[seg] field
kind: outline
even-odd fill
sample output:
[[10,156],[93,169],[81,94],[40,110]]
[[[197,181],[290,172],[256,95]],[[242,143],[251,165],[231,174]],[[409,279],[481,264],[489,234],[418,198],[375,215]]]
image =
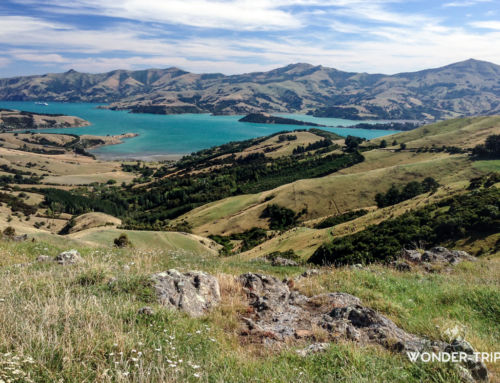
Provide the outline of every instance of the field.
[[[282,349],[264,349],[242,344],[238,336],[238,313],[244,310],[238,290],[230,276],[249,271],[261,272],[281,276],[297,276],[304,268],[272,268],[266,264],[245,261],[237,256],[225,261],[215,256],[195,254],[180,248],[176,250],[118,250],[81,248],[85,264],[68,267],[44,263],[28,264],[41,254],[54,255],[67,247],[56,247],[44,243],[10,244],[0,242],[0,324],[0,373],[6,362],[13,362],[17,369],[36,382],[83,382],[165,382],[169,381],[210,382],[286,381],[293,382],[353,381],[360,382],[459,382],[458,373],[452,365],[411,363],[404,357],[373,346],[357,347],[348,342],[332,344],[326,353],[300,357],[293,351],[302,344],[292,344]],[[474,263],[464,263],[447,274],[401,273],[379,266],[359,270],[350,268],[324,269],[322,274],[299,283],[297,289],[307,294],[329,291],[343,291],[357,295],[368,305],[387,315],[404,329],[434,339],[448,340],[454,332],[465,335],[477,350],[494,352],[500,341],[500,329],[495,321],[500,309],[499,281],[500,259],[495,257]],[[223,304],[201,320],[165,309],[153,302],[143,282],[150,273],[174,268],[182,270],[201,269],[216,274],[221,282]],[[138,317],[137,310],[146,305],[151,306],[155,313],[149,317]],[[497,365],[489,364],[490,371],[496,376],[500,372]],[[113,287],[108,283],[116,277]]]

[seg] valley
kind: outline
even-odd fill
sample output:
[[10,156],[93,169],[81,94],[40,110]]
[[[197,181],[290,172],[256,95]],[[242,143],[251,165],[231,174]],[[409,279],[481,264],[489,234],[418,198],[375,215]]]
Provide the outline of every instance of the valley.
[[[500,182],[497,143],[500,132],[500,116],[488,116],[449,120],[370,140],[352,136],[344,137],[319,127],[283,131],[200,150],[172,162],[108,161],[92,157],[85,149],[118,138],[54,133],[1,133],[0,162],[0,274],[4,293],[0,294],[1,344],[34,361],[22,364],[22,371],[45,383],[57,378],[104,381],[209,381],[211,376],[224,381],[247,381],[247,376],[295,380],[295,368],[308,381],[322,381],[331,373],[344,380],[428,382],[438,372],[444,381],[460,382],[464,373],[479,381],[486,373],[493,382],[500,374],[497,363],[476,364],[468,370],[445,364],[413,363],[384,337],[396,337],[404,349],[432,341],[435,347],[449,347],[461,333],[478,351],[493,352],[500,339],[492,320],[497,316],[500,299],[498,292],[500,241],[498,207]],[[221,292],[199,317],[190,315],[190,302],[168,309],[157,296],[157,273],[184,279],[202,269],[200,294],[213,282]],[[354,321],[348,332],[332,332],[314,310],[334,318],[343,311],[330,312],[329,299],[342,310],[360,310],[370,316],[370,327],[384,335],[374,338]],[[317,324],[307,325],[279,317],[273,300],[276,290],[294,298],[281,307]],[[401,249],[418,252],[419,259],[443,250],[439,246],[459,250],[449,264],[437,255],[427,263],[410,258]],[[255,284],[253,292],[270,303],[263,309],[245,291],[248,283]],[[55,349],[74,356],[64,367],[58,364]],[[70,322],[61,332],[50,326]],[[58,333],[58,342],[40,336]],[[94,363],[92,370],[79,362]],[[76,249],[77,255],[61,251]],[[84,151],[74,150],[78,142]]]

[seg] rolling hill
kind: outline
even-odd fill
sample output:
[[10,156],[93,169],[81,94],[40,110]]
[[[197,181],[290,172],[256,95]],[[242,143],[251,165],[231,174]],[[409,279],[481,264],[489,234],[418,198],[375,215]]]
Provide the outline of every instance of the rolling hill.
[[336,69],[306,64],[294,64],[266,72],[226,76],[222,74],[194,74],[175,68],[133,71],[119,70],[98,74],[79,73],[73,70],[64,73],[0,79],[0,100],[38,100],[112,103],[108,106],[113,109],[127,109],[136,113],[178,114],[184,113],[242,114],[268,112],[286,112],[309,113],[319,116],[358,119],[370,118],[379,119],[404,119],[435,120],[461,116],[490,115],[500,112],[500,66],[490,63],[471,59],[439,68],[410,73],[390,75],[344,72]]

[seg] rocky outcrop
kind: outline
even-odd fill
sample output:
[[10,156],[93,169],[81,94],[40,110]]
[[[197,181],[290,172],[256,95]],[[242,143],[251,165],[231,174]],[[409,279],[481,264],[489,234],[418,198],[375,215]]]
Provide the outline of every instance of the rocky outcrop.
[[[489,373],[483,361],[477,360],[474,355],[475,351],[471,345],[466,341],[462,339],[455,339],[452,343],[446,346],[445,352],[454,353],[454,352],[463,353],[467,354],[467,358],[465,362],[465,366],[472,379],[478,381],[488,381]],[[466,375],[469,381],[471,380],[467,374]]]
[[456,250],[450,250],[444,247],[435,247],[422,253],[417,250],[408,250],[404,249],[397,260],[391,263],[391,266],[400,271],[411,271],[413,266],[421,266],[427,271],[432,272],[436,271],[436,268],[452,266],[464,261],[468,261],[473,262],[477,259],[464,251]]
[[191,271],[184,273],[172,269],[165,272],[158,273],[151,276],[158,301],[163,305],[172,309],[183,311],[194,317],[202,316],[220,303],[220,290],[218,281],[215,277],[203,272],[197,271]]
[[271,260],[271,265],[274,266],[298,266],[298,264],[296,261],[286,258],[280,257],[276,257]]
[[54,260],[61,265],[70,265],[79,263],[83,262],[83,260],[77,250],[71,249],[73,250],[66,251],[61,253],[57,256],[56,256]]
[[[439,341],[431,341],[409,333],[400,328],[388,318],[374,310],[363,305],[359,298],[345,293],[330,293],[307,297],[296,291],[290,290],[290,281],[283,282],[273,277],[259,274],[249,273],[240,276],[240,280],[247,295],[250,308],[247,315],[243,318],[244,325],[241,335],[247,342],[262,343],[266,345],[273,345],[297,339],[315,339],[315,331],[321,329],[331,341],[349,340],[362,345],[377,344],[394,352],[439,352],[455,346]],[[476,379],[487,375],[484,366],[471,361],[465,365]],[[306,348],[300,352],[305,355],[313,351]]]

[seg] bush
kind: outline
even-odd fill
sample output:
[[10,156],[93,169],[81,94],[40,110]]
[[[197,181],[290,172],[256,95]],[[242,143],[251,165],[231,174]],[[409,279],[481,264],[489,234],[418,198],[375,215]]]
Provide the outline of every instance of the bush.
[[132,245],[127,235],[125,234],[121,234],[119,237],[114,239],[114,243],[115,247],[120,248],[131,247]]
[[299,216],[293,210],[274,204],[272,204],[267,206],[261,215],[261,218],[269,218],[269,226],[271,230],[285,230],[295,225]]
[[398,190],[400,189],[394,185],[385,193],[377,193],[375,197],[376,204],[380,208],[393,205],[412,198],[423,193],[428,192],[435,192],[439,186],[439,184],[436,180],[431,177],[427,177],[420,183],[416,181],[412,181],[408,183],[404,186],[402,190]]
[[14,228],[10,226],[8,226],[8,227],[4,229],[3,233],[2,233],[4,237],[6,237],[8,239],[13,239],[16,234],[16,232]]

